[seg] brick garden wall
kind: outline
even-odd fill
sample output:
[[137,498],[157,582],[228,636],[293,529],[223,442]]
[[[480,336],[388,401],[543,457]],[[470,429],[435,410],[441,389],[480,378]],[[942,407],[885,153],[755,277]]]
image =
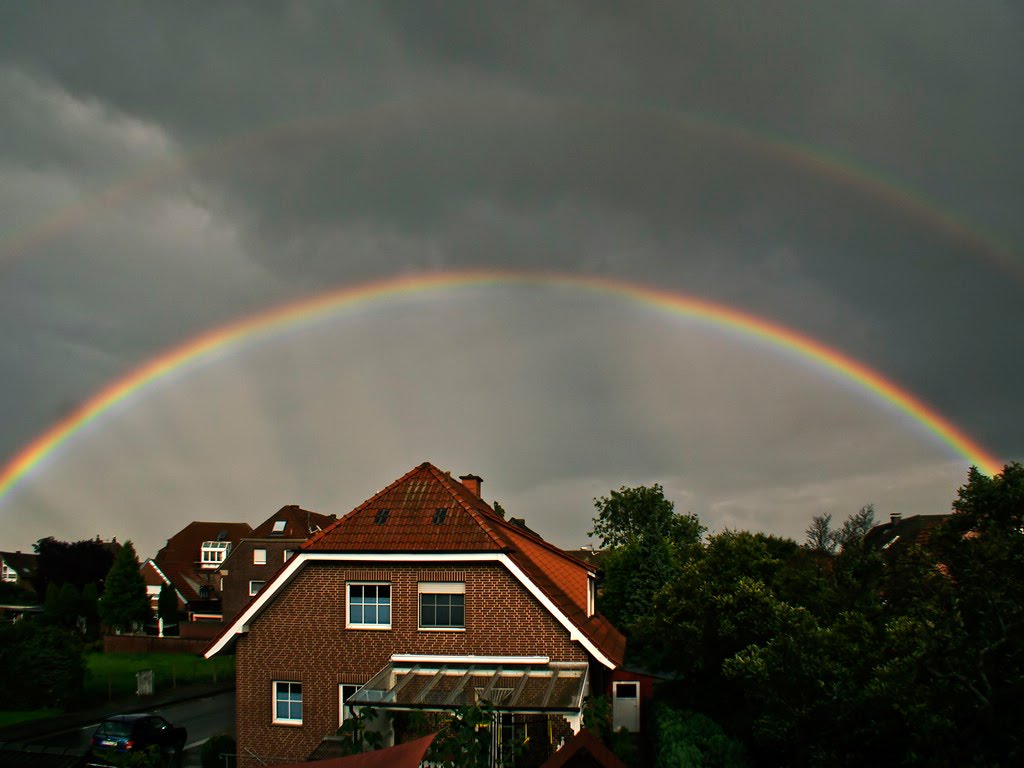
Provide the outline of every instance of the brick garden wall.
[[[276,598],[273,603],[238,640],[236,649],[237,731],[240,766],[257,765],[247,750],[270,762],[305,760],[325,735],[334,733],[339,723],[338,687],[340,683],[362,684],[389,663],[392,653],[475,655],[543,655],[557,661],[587,661],[583,647],[569,639],[569,634],[501,564],[467,564],[463,567],[384,567],[374,563],[309,564]],[[466,631],[418,630],[418,581],[446,580],[466,582]],[[391,584],[392,623],[389,631],[345,628],[345,581],[385,581]],[[272,683],[276,680],[303,683],[303,725],[272,724]]]

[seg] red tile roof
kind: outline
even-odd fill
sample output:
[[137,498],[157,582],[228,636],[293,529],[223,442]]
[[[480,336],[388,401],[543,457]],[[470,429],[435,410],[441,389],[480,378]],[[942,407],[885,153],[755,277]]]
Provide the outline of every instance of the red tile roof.
[[599,766],[603,768],[626,768],[626,764],[619,758],[595,736],[589,730],[584,728],[580,731],[542,764],[541,768],[569,768],[573,766]]
[[[286,505],[257,526],[247,538],[271,538],[300,539],[305,540],[318,531],[336,522],[336,517],[321,514],[303,509],[297,505]],[[275,522],[284,521],[284,526],[280,532],[274,533]]]
[[[622,664],[626,639],[602,616],[587,617],[589,578],[595,569],[545,541],[538,535],[508,522],[495,513],[490,506],[461,483],[428,462],[424,462],[307,541],[301,548],[307,551],[342,552],[504,552],[576,626],[616,664]],[[438,509],[446,510],[443,522],[437,525],[434,521]],[[385,509],[388,516],[378,524]]]
[[199,588],[205,584],[212,569],[203,569],[200,564],[202,543],[217,540],[221,532],[225,532],[227,541],[237,544],[241,539],[249,537],[252,533],[252,527],[247,523],[223,522],[192,522],[168,540],[164,547],[159,550],[153,560],[177,589],[190,600],[200,599]]

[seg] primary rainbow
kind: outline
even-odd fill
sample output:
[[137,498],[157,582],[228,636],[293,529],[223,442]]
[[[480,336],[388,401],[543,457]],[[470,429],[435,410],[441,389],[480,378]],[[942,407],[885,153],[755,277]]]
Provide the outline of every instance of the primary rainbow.
[[161,354],[105,388],[32,441],[0,471],[0,499],[68,439],[100,418],[106,411],[145,386],[194,361],[205,358],[242,341],[306,324],[340,311],[391,298],[435,290],[498,284],[560,285],[629,299],[668,313],[695,318],[794,353],[866,389],[913,419],[982,471],[993,476],[1002,466],[992,454],[924,402],[862,363],[814,339],[773,322],[726,305],[616,279],[585,275],[487,270],[452,272],[403,276],[333,290],[264,311],[201,334]]

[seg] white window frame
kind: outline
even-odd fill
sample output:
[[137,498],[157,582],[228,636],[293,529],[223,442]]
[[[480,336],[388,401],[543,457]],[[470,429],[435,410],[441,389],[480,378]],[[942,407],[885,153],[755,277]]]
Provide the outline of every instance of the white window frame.
[[287,549],[283,551],[283,562],[287,562],[293,555],[295,551]]
[[267,565],[267,550],[264,548],[253,548],[253,565]]
[[[301,713],[304,704],[303,699],[302,682],[293,680],[276,680],[272,682],[272,694],[271,698],[272,712],[271,710],[273,724],[294,725],[301,725],[303,721]],[[291,717],[278,717],[279,686],[292,686],[294,685],[299,686],[299,697],[298,701],[301,715],[297,718]]]
[[249,580],[249,596],[253,596],[257,594],[261,588],[265,585],[266,581],[264,580]]
[[347,697],[345,694],[345,689],[351,689],[348,694],[348,698],[361,688],[361,684],[339,683],[338,690],[339,712],[339,729],[348,717],[345,701]]
[[463,622],[461,626],[422,626],[422,595],[457,594],[465,595],[465,582],[418,582],[417,614],[417,626],[420,631],[461,632],[466,631],[465,600],[463,600]]
[[211,569],[219,567],[225,559],[231,548],[231,543],[227,541],[206,541],[202,543],[201,552],[201,568]]
[[595,610],[596,580],[593,575],[588,575],[587,611],[587,617],[593,616]]
[[16,583],[19,578],[15,569],[11,567],[5,562],[2,563],[2,576],[0,578],[3,582],[12,583]]
[[271,531],[272,535],[282,535],[284,534],[287,522],[286,520],[275,520]]
[[[346,628],[378,630],[390,630],[392,626],[393,614],[393,593],[391,582],[361,581],[355,581],[353,582],[346,582],[345,593],[346,597],[345,604],[345,612]],[[389,590],[388,604],[389,610],[389,620],[387,624],[379,623],[357,623],[351,622],[351,589],[355,586],[387,586]]]

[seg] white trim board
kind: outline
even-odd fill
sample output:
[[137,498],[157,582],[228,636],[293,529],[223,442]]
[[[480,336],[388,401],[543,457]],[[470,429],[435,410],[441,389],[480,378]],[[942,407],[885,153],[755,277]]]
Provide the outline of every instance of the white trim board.
[[609,669],[615,669],[616,665],[580,630],[506,554],[498,552],[480,553],[447,553],[349,552],[345,553],[300,551],[297,555],[293,556],[272,581],[270,589],[264,589],[259,598],[251,602],[231,623],[224,632],[204,653],[204,658],[210,658],[219,653],[238,635],[248,631],[250,622],[264,609],[278,592],[294,578],[307,563],[369,561],[377,563],[499,562],[519,581],[569,633],[571,640],[578,642],[597,660]]

